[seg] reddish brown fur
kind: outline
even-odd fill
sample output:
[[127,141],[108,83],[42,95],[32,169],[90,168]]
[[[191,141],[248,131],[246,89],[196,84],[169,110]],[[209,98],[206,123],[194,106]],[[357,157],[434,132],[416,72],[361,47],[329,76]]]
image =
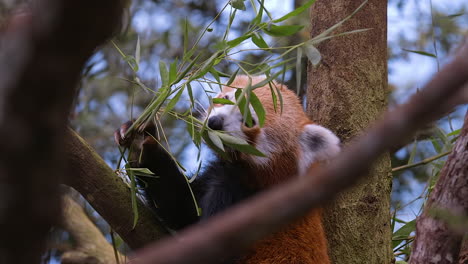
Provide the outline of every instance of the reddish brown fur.
[[[299,153],[299,137],[305,125],[313,123],[304,112],[297,96],[283,85],[277,84],[283,98],[283,109],[281,113],[279,101],[275,112],[273,104],[270,87],[268,85],[255,89],[254,92],[261,101],[266,111],[265,125],[261,129],[273,139],[272,143],[278,146],[281,151],[275,151],[270,158],[267,166],[256,165],[252,160],[252,165],[255,169],[256,178],[254,183],[258,188],[263,189],[284,181],[298,174],[297,162]],[[257,243],[244,259],[239,263],[254,264],[305,264],[330,263],[327,251],[327,244],[322,222],[321,209],[314,209],[306,216],[282,230]],[[243,131],[253,143],[257,143],[257,138],[261,130],[257,125],[253,128],[243,127]],[[248,84],[247,76],[240,76],[232,83],[232,87],[245,88]],[[230,87],[224,87],[220,97],[234,89]],[[242,159],[251,160],[249,156],[242,154]],[[252,85],[263,79],[254,78]]]

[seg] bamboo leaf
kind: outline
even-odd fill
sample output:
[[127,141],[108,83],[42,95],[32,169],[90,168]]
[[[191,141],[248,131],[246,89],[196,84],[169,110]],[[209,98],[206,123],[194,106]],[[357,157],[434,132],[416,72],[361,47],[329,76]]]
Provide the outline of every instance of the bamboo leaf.
[[164,114],[172,110],[175,106],[179,100],[184,90],[185,86],[182,86],[178,92],[169,102],[166,107],[164,111]]
[[253,43],[258,47],[262,49],[268,49],[269,47],[261,35],[256,32],[251,36],[251,38]]
[[246,7],[244,3],[245,0],[231,0],[230,3],[233,8],[244,11],[246,10]]
[[252,106],[257,116],[259,122],[259,126],[261,127],[265,126],[264,125],[266,114],[266,112],[261,102],[257,96],[252,92],[250,95],[250,103]]
[[275,37],[288,36],[292,35],[298,32],[304,28],[304,26],[300,25],[285,25],[279,26],[271,24],[268,28],[264,29],[264,32],[270,35]]
[[173,84],[177,77],[177,59],[175,60],[170,64],[169,77],[169,83],[172,84]]
[[414,231],[415,231],[416,225],[416,220],[412,220],[401,227],[400,229],[393,233],[392,240],[392,248],[394,248],[398,246],[402,241],[403,240],[407,239],[410,234]]
[[314,47],[314,46],[310,44],[307,44],[302,47],[307,57],[313,66],[317,66],[320,62],[322,57],[318,49]]
[[213,98],[212,100],[214,105],[215,104],[230,105],[234,105],[236,104],[232,101],[224,98]]
[[414,53],[421,55],[431,57],[436,58],[438,57],[434,54],[427,52],[423,51],[419,51],[406,49],[401,49],[407,52]]
[[141,52],[140,47],[140,39],[138,35],[137,40],[137,41],[135,53],[135,60],[137,65],[139,65],[140,61]]
[[309,8],[316,0],[310,0],[306,2],[306,3],[299,7],[287,14],[278,19],[273,20],[274,23],[276,23],[284,21],[292,17],[296,16],[300,14]]
[[231,76],[227,83],[225,84],[228,86],[232,84],[236,77],[240,69],[238,68]]
[[227,42],[228,46],[231,48],[232,48],[239,45],[241,43],[245,40],[251,37],[251,34],[247,34]]
[[218,148],[224,152],[225,151],[224,148],[222,141],[216,132],[208,131],[208,135],[213,144]]
[[159,63],[160,75],[162,83],[162,86],[168,86],[169,82],[169,74],[167,68],[167,67],[164,61],[160,60]]

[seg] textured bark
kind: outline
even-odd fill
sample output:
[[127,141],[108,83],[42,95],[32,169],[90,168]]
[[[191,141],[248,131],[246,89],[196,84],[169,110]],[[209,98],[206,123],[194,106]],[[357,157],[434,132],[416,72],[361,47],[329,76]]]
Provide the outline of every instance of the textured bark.
[[[387,0],[371,0],[357,14],[337,30],[341,32],[372,27],[370,31],[332,39],[324,42],[318,46],[323,58],[322,65],[316,68],[308,67],[307,113],[311,119],[335,132],[345,144],[358,134],[373,121],[377,119],[386,106],[387,93],[387,42],[386,38],[387,18]],[[374,166],[368,178],[353,188],[339,195],[326,209],[324,217],[332,262],[336,264],[345,263],[391,263],[393,256],[391,249],[390,206],[391,177],[389,173],[391,169],[389,154],[384,154]],[[345,1],[317,1],[311,11],[311,36],[314,37],[352,13],[362,2],[361,0]]]
[[132,229],[133,223],[133,214],[131,200],[131,194],[129,186],[120,179],[115,173],[95,151],[80,137],[73,131],[69,129],[67,135],[66,149],[67,149],[66,155],[69,166],[68,168],[69,180],[68,184],[78,191],[109,224],[122,238],[131,248],[139,248],[148,243],[159,239],[163,236],[168,234],[161,224],[156,220],[156,216],[138,199],[137,203],[139,219],[136,226]]
[[114,251],[113,247],[106,239],[100,231],[88,217],[81,206],[66,194],[62,200],[63,216],[62,227],[70,233],[75,242],[74,248],[63,253],[61,259],[63,264],[80,264],[84,263],[107,264],[117,263],[116,256],[117,255],[119,259],[119,263],[124,263],[125,257],[118,252]]
[[31,11],[16,15],[10,19],[0,36],[0,138],[0,226],[1,230],[0,249],[0,263],[38,263],[45,248],[45,239],[53,225],[57,224],[60,214],[59,179],[64,171],[63,146],[64,133],[69,111],[82,68],[97,46],[109,38],[118,23],[123,8],[121,1],[73,1],[44,0],[32,2]]
[[453,149],[440,173],[439,178],[427,201],[423,214],[417,219],[416,230],[416,237],[413,245],[410,259],[410,263],[414,264],[445,263],[457,263],[463,238],[463,232],[448,225],[447,221],[436,217],[437,211],[433,210],[442,210],[447,214],[466,217],[468,214],[468,113],[465,118],[465,123],[460,135],[455,144]]

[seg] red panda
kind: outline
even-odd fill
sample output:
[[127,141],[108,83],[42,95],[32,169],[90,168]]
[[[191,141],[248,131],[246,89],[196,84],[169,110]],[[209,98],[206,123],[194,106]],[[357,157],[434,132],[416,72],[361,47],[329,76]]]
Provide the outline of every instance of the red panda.
[[[339,140],[330,130],[315,124],[306,116],[296,95],[281,84],[273,83],[281,92],[283,107],[281,112],[279,105],[275,108],[272,98],[272,90],[268,84],[253,91],[262,103],[266,113],[264,126],[260,128],[258,118],[252,109],[252,126],[248,127],[243,120],[243,116],[235,105],[212,105],[204,118],[210,129],[222,131],[244,139],[264,153],[266,157],[261,157],[229,150],[230,160],[226,160],[219,157],[204,169],[191,186],[198,201],[202,214],[201,219],[211,216],[244,199],[260,191],[302,174],[310,167],[328,160],[339,152]],[[235,259],[221,261],[221,263],[270,264],[296,264],[330,263],[327,251],[327,244],[322,222],[321,209],[314,209],[306,216],[278,232],[259,242],[246,254]],[[189,198],[187,191],[183,187],[183,178],[172,160],[159,147],[152,137],[145,136],[139,141],[134,141],[135,148],[141,149],[139,162],[133,162],[132,166],[146,167],[160,177],[155,179],[139,179],[140,185],[145,186],[147,200],[156,202],[161,217],[171,223],[173,228],[178,229],[195,222],[194,209],[187,205]],[[224,86],[222,90],[216,97],[236,101],[235,94],[236,89],[254,85],[264,80],[264,77],[256,77],[238,76],[230,86]],[[126,122],[114,135],[119,145],[129,146],[128,140],[123,137],[130,124]],[[174,192],[179,187],[184,192]]]

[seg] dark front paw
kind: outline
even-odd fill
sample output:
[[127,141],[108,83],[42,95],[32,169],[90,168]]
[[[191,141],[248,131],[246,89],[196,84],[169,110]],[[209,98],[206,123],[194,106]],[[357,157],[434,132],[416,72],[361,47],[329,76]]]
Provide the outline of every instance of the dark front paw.
[[130,127],[132,126],[133,122],[134,121],[127,121],[120,126],[120,128],[116,129],[114,133],[114,139],[116,143],[120,146],[125,147],[130,147],[130,144],[131,146],[133,136],[130,134],[131,135],[126,135],[127,132]]

